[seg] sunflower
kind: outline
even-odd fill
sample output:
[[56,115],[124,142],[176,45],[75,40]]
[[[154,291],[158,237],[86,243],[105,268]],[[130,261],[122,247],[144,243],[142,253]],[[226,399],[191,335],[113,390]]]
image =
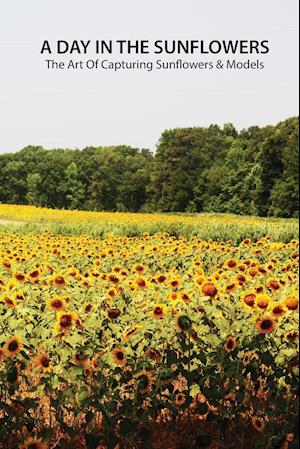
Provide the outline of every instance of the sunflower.
[[258,268],[259,273],[263,275],[264,275],[268,274],[268,270],[264,267],[260,265]]
[[160,284],[164,283],[167,279],[167,276],[166,276],[162,274],[161,274],[156,277],[156,281]]
[[168,297],[169,299],[169,300],[173,301],[177,301],[178,299],[178,293],[173,291],[173,292],[170,293]]
[[182,293],[181,291],[180,296],[183,302],[187,304],[191,302],[191,298],[190,297],[187,293],[183,292]]
[[167,309],[165,305],[161,304],[155,304],[152,311],[152,316],[157,319],[161,319],[161,318],[165,317],[166,313],[167,313]]
[[114,266],[116,267],[113,267],[112,271],[116,273],[120,273],[122,269],[122,267],[118,266]]
[[298,340],[299,338],[299,332],[296,328],[296,330],[292,330],[288,331],[285,335],[285,339],[289,342],[292,343]]
[[57,288],[64,288],[66,285],[66,280],[64,276],[60,273],[58,273],[54,275],[52,279],[52,285]]
[[141,331],[142,330],[141,326],[135,325],[137,326],[134,326],[125,332],[124,333],[123,335],[125,340],[128,341],[132,335],[133,335]]
[[88,359],[86,355],[81,352],[75,352],[72,357],[72,361],[78,366],[83,366],[87,363],[87,359]]
[[19,290],[13,294],[13,299],[17,301],[24,301],[26,297],[25,293],[21,290]]
[[287,311],[286,307],[279,303],[273,303],[272,310],[271,308],[272,315],[276,318],[280,318],[285,315],[286,311]]
[[264,317],[258,318],[255,323],[256,328],[260,333],[264,334],[271,333],[275,330],[276,326],[275,322],[272,317],[266,316]]
[[247,265],[243,263],[239,263],[237,269],[238,267],[239,272],[245,273],[247,269]]
[[246,292],[242,295],[242,305],[249,309],[254,310],[256,302],[256,295],[255,291],[251,290]]
[[211,298],[212,299],[216,298],[216,297],[218,294],[218,290],[216,286],[211,282],[207,282],[209,283],[205,283],[202,288],[202,291],[204,295]]
[[298,298],[295,296],[290,296],[292,297],[288,297],[285,301],[285,306],[290,310],[294,311],[298,309],[299,303]]
[[134,264],[133,271],[139,274],[143,274],[146,270],[144,266],[140,264],[136,264],[135,266]]
[[176,290],[180,285],[180,279],[176,278],[173,278],[169,280],[169,284],[172,289]]
[[118,292],[116,288],[112,287],[108,289],[107,293],[107,297],[111,298],[115,298],[118,294]]
[[236,281],[237,281],[239,285],[243,285],[247,283],[248,279],[247,278],[244,274],[241,273],[237,274],[236,279]]
[[206,282],[206,278],[203,276],[199,276],[195,278],[194,281],[195,285],[199,287],[203,286]]
[[3,260],[2,264],[4,268],[8,270],[11,269],[11,263],[10,261],[6,259],[7,260]]
[[272,278],[267,281],[267,286],[274,291],[275,291],[275,292],[280,290],[281,286],[279,279],[276,279]]
[[27,278],[31,281],[29,282],[35,283],[37,282],[41,274],[40,270],[37,268],[33,270],[27,275]]
[[145,394],[151,390],[153,384],[153,380],[150,372],[146,371],[147,370],[143,370],[139,372],[133,377],[136,379],[137,384],[137,388],[140,394]]
[[231,293],[235,291],[238,287],[240,285],[236,282],[231,282],[233,283],[229,283],[226,287],[226,289],[225,289],[227,293]]
[[237,261],[233,258],[232,258],[225,261],[224,266],[229,269],[232,270],[234,270],[237,266],[238,265]]
[[29,437],[24,442],[24,443],[19,446],[19,449],[48,449],[49,445],[41,440],[41,439]]
[[126,356],[124,350],[121,348],[115,348],[112,353],[113,358],[117,366],[123,366],[126,362]]
[[21,338],[17,336],[13,336],[5,343],[2,349],[3,349],[5,355],[8,356],[12,356],[16,355],[21,351],[23,346],[23,342]]
[[26,275],[23,273],[19,271],[16,271],[13,275],[14,279],[18,282],[21,283],[25,283],[26,281]]
[[52,367],[50,359],[48,355],[44,352],[43,352],[37,356],[35,363],[36,365],[42,372],[47,373],[51,372],[52,371]]
[[148,287],[147,281],[142,277],[139,277],[135,279],[135,286],[139,289],[144,289]]
[[114,284],[118,284],[120,281],[119,277],[112,273],[108,276],[109,281]]
[[[218,272],[214,272],[211,277],[212,280],[218,282],[221,280],[221,274]],[[225,278],[224,274],[222,277],[223,278]]]
[[108,313],[109,318],[113,320],[118,318],[119,317],[121,313],[120,309],[116,308],[110,308],[107,313]]
[[251,421],[253,426],[257,431],[262,432],[265,430],[265,424],[263,420],[261,418],[254,416]]
[[224,346],[225,350],[229,353],[235,350],[236,346],[236,342],[234,338],[230,337],[228,337],[226,342]]
[[16,308],[16,303],[15,299],[14,299],[7,295],[3,295],[0,299],[3,302],[10,308]]
[[77,267],[72,266],[70,267],[69,267],[67,271],[67,275],[74,277],[75,277],[79,274],[77,269],[75,268]]
[[263,294],[259,294],[261,295],[257,295],[256,300],[256,304],[257,308],[261,309],[262,310],[266,310],[271,302],[271,297],[267,295]]
[[57,322],[55,328],[57,332],[67,333],[71,328],[73,324],[75,324],[78,319],[78,317],[76,313],[72,312],[58,312],[57,315]]
[[191,329],[192,323],[191,319],[186,315],[178,315],[176,322],[178,327],[181,332],[185,332]]
[[178,393],[175,398],[175,404],[179,406],[181,406],[185,404],[186,400],[186,395],[182,393]]
[[152,348],[147,348],[145,351],[145,356],[151,360],[157,362],[159,362],[161,359],[159,352]]
[[195,260],[193,264],[196,267],[196,271],[198,275],[204,275],[204,271],[202,267],[202,261],[200,260]]
[[252,240],[248,238],[244,239],[242,243],[245,245],[250,245],[252,242]]
[[64,310],[66,303],[64,298],[62,297],[57,296],[50,298],[48,302],[47,303],[48,308],[49,308],[54,311],[60,311]]

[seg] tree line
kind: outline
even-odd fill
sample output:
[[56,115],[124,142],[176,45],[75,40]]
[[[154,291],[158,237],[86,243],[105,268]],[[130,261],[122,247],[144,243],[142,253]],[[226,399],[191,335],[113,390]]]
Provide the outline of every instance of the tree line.
[[46,150],[40,146],[29,146],[16,153],[0,154],[0,202],[11,204],[29,204],[52,208],[144,212],[158,211],[169,212],[221,212],[263,216],[298,217],[299,177],[298,167],[299,153],[299,126],[297,117],[292,117],[274,126],[259,127],[255,126],[239,131],[231,124],[225,124],[222,128],[217,125],[207,127],[181,128],[163,131],[154,154],[148,149],[139,149],[126,146],[100,147],[87,147],[82,150],[60,149]]

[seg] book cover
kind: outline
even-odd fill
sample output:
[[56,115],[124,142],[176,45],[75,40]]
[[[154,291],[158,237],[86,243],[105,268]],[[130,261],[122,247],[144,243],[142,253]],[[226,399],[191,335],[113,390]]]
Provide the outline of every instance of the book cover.
[[0,2],[0,449],[296,449],[298,445],[298,321],[299,211],[298,36],[298,2],[294,0],[212,1],[60,0]]

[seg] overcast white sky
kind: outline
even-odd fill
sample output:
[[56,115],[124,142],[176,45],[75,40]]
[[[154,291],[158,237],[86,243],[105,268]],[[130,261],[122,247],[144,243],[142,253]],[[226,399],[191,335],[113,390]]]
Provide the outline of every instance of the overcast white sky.
[[[112,145],[123,144],[154,149],[162,130],[169,128],[191,126],[204,126],[214,123],[222,125],[232,121],[239,129],[253,125],[274,124],[298,112],[298,0],[150,0],[18,0],[10,1],[0,0],[0,153],[16,151],[29,144],[42,145],[47,148],[59,147],[80,148],[90,145]],[[186,71],[107,73],[100,71],[47,71],[43,58],[40,54],[41,44],[45,40],[102,39],[205,39],[245,39],[270,40],[271,54],[261,57],[267,68],[261,71],[220,72]],[[199,56],[189,59],[204,60],[211,58]],[[144,58],[132,56],[132,60]]]

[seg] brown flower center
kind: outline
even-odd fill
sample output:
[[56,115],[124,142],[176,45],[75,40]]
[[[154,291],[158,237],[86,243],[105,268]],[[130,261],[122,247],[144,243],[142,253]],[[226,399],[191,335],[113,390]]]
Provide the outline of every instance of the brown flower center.
[[162,275],[161,274],[158,278],[158,282],[161,283],[165,282],[166,281],[166,277]]
[[18,342],[15,340],[13,340],[13,341],[9,343],[8,347],[9,351],[13,351],[12,352],[18,349]]
[[59,276],[55,278],[55,282],[59,285],[63,285],[65,282],[64,278],[60,276]]
[[68,327],[72,325],[72,317],[69,315],[63,315],[60,320],[60,323],[61,327]]
[[247,305],[251,307],[254,306],[255,302],[255,296],[254,294],[250,294],[245,296],[244,300]]
[[25,278],[25,276],[20,274],[18,274],[17,273],[16,278],[18,281],[23,281]]
[[121,313],[119,309],[115,308],[114,309],[110,309],[108,312],[108,314],[109,318],[114,319],[118,318],[120,314]]
[[271,281],[270,283],[270,287],[275,290],[278,290],[280,287],[278,283],[276,282],[278,281]]
[[230,338],[227,342],[227,348],[229,349],[233,349],[234,347],[234,341],[231,339]]
[[125,360],[124,359],[124,355],[122,351],[118,351],[116,354],[116,358],[121,361]]
[[164,312],[163,311],[161,307],[156,307],[154,310],[154,314],[156,315],[160,315]]
[[58,309],[62,307],[62,301],[60,300],[54,300],[52,303],[52,305],[53,307]]
[[203,293],[208,296],[210,297],[214,297],[217,293],[217,288],[211,283],[212,284],[208,284],[204,285],[203,289]]
[[41,364],[44,368],[48,368],[50,365],[50,361],[48,357],[47,356],[43,356],[41,359]]
[[145,287],[146,284],[144,280],[142,279],[138,279],[137,281],[137,285],[140,287]]
[[271,328],[272,326],[272,321],[267,319],[265,320],[263,320],[261,324],[261,328],[264,330],[267,330]]

